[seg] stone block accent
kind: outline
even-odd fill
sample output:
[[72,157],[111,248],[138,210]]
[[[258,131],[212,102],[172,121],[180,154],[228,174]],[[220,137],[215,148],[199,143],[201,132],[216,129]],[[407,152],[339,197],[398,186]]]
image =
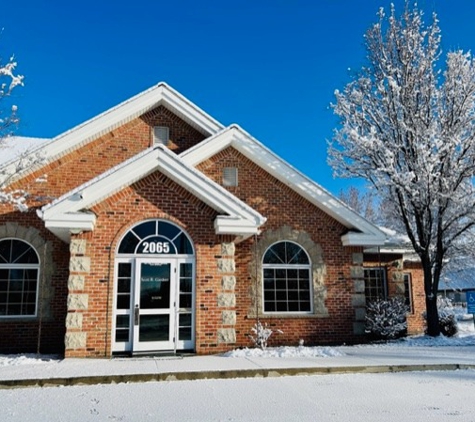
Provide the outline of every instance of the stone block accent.
[[360,279],[364,278],[364,268],[361,266],[351,266],[350,268],[350,272],[351,278],[355,279],[359,278]]
[[365,319],[366,313],[365,308],[355,308],[355,320],[358,321],[365,321]]
[[222,281],[222,286],[223,290],[234,290],[236,285],[236,277],[234,276],[223,276]]
[[74,257],[74,256],[70,258],[70,263],[69,268],[71,272],[78,272],[89,273],[90,271],[90,258],[88,257]]
[[392,277],[393,281],[398,282],[402,282],[404,277],[402,272],[396,271],[397,272],[393,272]]
[[70,245],[70,252],[71,254],[80,255],[84,255],[86,252],[86,240],[84,239],[72,239]]
[[400,296],[404,296],[405,292],[405,287],[404,283],[396,283],[395,286],[396,290],[396,294]]
[[70,332],[65,334],[65,348],[68,349],[76,349],[85,348],[86,346],[86,342],[87,336],[85,332]]
[[364,294],[354,294],[352,297],[352,305],[354,308],[361,307],[365,307],[366,305],[366,299]]
[[67,300],[67,309],[70,310],[84,310],[88,309],[88,295],[86,294],[69,294]]
[[235,294],[229,293],[222,293],[217,296],[218,307],[235,307],[236,305],[236,298]]
[[353,333],[356,335],[364,335],[365,333],[365,324],[362,322],[355,322],[353,325]]
[[363,279],[355,279],[354,281],[353,279],[354,285],[354,289],[355,293],[364,293],[365,291],[365,283]]
[[82,313],[68,313],[66,319],[66,328],[69,329],[78,329],[82,328],[82,325],[83,317]]
[[235,254],[235,247],[234,243],[222,243],[221,246],[221,254],[227,256],[234,256]]
[[363,253],[353,253],[352,256],[352,261],[354,265],[363,265]]
[[235,263],[234,259],[218,259],[217,262],[218,267],[218,271],[222,273],[234,273],[235,271]]
[[68,289],[71,290],[84,290],[85,281],[85,277],[82,275],[70,275],[68,279]]
[[218,344],[224,343],[229,344],[235,343],[236,341],[236,334],[235,329],[229,328],[220,328],[222,329],[218,329],[217,335],[218,339],[217,338]]
[[236,312],[234,311],[223,311],[222,314],[222,321],[223,325],[235,325],[236,323]]

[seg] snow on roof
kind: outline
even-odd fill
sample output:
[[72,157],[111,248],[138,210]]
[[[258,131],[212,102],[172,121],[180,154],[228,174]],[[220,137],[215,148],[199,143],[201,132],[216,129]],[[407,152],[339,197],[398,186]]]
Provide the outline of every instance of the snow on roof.
[[51,139],[45,138],[24,137],[20,136],[10,136],[1,140],[0,149],[0,166],[9,162],[23,154],[27,152],[31,152]]

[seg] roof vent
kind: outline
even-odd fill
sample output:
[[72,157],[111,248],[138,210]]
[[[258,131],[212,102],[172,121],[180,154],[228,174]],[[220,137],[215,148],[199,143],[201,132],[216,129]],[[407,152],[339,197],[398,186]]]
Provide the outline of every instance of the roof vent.
[[238,169],[235,167],[225,167],[223,170],[223,186],[230,187],[234,187],[238,186]]
[[168,146],[169,140],[169,128],[164,126],[157,126],[153,127],[153,137],[154,145],[160,144],[166,146]]

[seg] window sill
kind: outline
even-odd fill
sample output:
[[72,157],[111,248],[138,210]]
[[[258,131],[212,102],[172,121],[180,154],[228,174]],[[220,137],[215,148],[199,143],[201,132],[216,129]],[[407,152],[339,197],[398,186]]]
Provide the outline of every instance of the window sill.
[[309,314],[293,313],[267,313],[263,314],[261,313],[257,315],[254,313],[248,313],[247,317],[250,319],[258,317],[260,319],[311,319],[328,318],[330,314],[326,313],[320,313],[316,314],[316,313]]

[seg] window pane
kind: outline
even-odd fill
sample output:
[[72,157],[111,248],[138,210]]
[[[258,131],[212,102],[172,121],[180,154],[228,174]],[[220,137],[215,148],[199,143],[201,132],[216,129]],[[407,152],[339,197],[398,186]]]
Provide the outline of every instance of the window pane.
[[179,340],[185,341],[187,340],[191,340],[191,327],[180,327],[179,330]]
[[117,309],[129,309],[130,307],[130,295],[126,294],[121,294],[123,295],[118,295],[117,300]]
[[265,302],[264,305],[264,311],[267,312],[275,312],[276,310],[275,306],[275,302]]
[[192,255],[193,253],[193,249],[191,244],[189,240],[185,234],[181,233],[175,240],[174,243],[178,254],[183,254]]
[[190,263],[181,263],[180,266],[180,276],[183,277],[192,277],[192,264]]
[[126,234],[126,235],[121,242],[119,247],[119,251],[117,251],[121,254],[125,254],[126,253],[131,254],[135,252],[135,249],[140,240],[132,233],[130,232]]
[[12,247],[11,256],[11,262],[17,264],[24,263],[35,264],[39,262],[38,257],[36,253],[32,247],[26,243],[22,241],[14,239],[16,240],[12,240],[11,247]]
[[118,293],[129,293],[131,288],[131,280],[129,279],[119,279],[118,282]]
[[116,318],[116,327],[119,328],[129,328],[130,320],[130,316],[128,315],[117,315]]
[[265,268],[263,268],[263,286],[264,312],[311,312],[311,303],[310,264],[306,252],[298,245],[291,242],[279,242],[269,248],[263,258],[263,264],[265,264]]
[[119,263],[118,270],[118,276],[121,277],[131,277],[131,264],[129,263]]
[[180,282],[180,292],[188,292],[188,293],[192,292],[192,280],[187,278],[185,279],[181,279]]
[[180,327],[191,326],[192,319],[191,314],[180,314],[179,317],[179,325]]
[[136,226],[131,230],[141,239],[143,239],[149,236],[153,236],[157,234],[158,234],[156,230],[156,221],[148,221],[143,223],[142,223],[137,226]]
[[118,342],[128,342],[129,340],[129,330],[127,329],[117,329],[116,332],[115,341]]
[[179,305],[180,308],[191,308],[192,306],[191,294],[180,294]]

